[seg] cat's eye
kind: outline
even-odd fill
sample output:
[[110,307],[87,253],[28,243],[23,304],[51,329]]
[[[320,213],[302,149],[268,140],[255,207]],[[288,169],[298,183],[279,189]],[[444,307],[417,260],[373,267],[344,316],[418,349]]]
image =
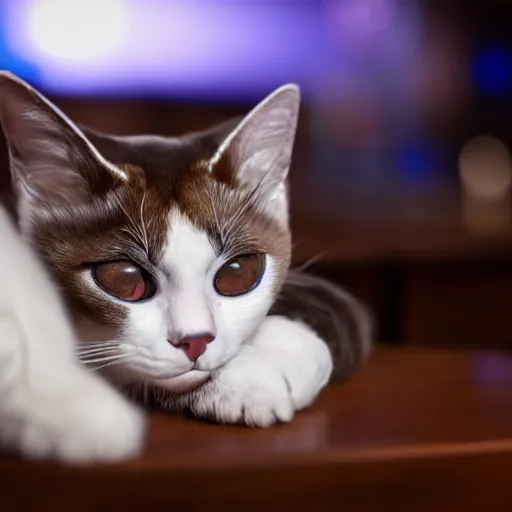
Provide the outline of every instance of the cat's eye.
[[120,261],[116,262],[108,262],[97,265],[93,270],[93,276],[96,282],[101,289],[110,295],[124,301],[133,302],[137,302],[148,299],[153,296],[156,290],[154,282],[144,270],[133,262],[127,261]]
[[226,262],[217,272],[214,278],[214,288],[220,295],[227,296],[237,296],[247,293],[257,287],[261,280],[265,269],[265,258],[263,254],[254,253],[235,257]]

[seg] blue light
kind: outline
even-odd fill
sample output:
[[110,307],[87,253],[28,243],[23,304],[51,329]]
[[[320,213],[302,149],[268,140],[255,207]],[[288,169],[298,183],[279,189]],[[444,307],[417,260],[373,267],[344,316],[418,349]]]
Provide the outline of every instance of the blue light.
[[506,94],[512,90],[512,52],[506,47],[496,44],[487,44],[478,51],[475,57],[473,65],[473,76],[476,86],[485,94],[494,96]]
[[428,143],[424,141],[408,141],[400,150],[398,158],[399,171],[411,181],[422,180],[432,175],[436,170],[437,159],[435,153]]

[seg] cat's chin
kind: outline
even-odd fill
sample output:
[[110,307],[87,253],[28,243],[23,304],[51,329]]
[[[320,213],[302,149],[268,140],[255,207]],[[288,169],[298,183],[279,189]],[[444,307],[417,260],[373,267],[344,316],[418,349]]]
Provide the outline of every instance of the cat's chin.
[[210,378],[211,372],[199,370],[190,370],[190,371],[174,377],[166,379],[159,379],[154,381],[154,384],[158,387],[174,393],[181,393],[190,391],[202,385]]

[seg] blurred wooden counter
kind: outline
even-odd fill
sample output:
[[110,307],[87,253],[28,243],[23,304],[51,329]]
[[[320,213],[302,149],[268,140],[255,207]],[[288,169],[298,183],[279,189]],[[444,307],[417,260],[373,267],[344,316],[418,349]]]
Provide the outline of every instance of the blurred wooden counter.
[[179,418],[156,416],[151,418],[148,450],[143,458],[121,466],[72,469],[0,458],[1,510],[95,511],[130,510],[233,510],[392,510],[423,511],[486,510],[512,510],[512,358],[495,353],[462,352],[415,349],[380,349],[373,357],[367,368],[345,385],[328,389],[313,409],[300,413],[292,424],[261,430],[210,425]]
[[319,255],[318,262],[311,266],[311,270],[340,284],[365,301],[376,315],[378,338],[403,345],[409,344],[469,347],[487,349],[495,348],[512,350],[512,332],[510,326],[510,305],[512,298],[512,227],[494,232],[474,232],[463,225],[456,211],[425,214],[423,210],[399,216],[387,215],[384,207],[373,210],[369,208],[366,217],[340,212],[337,218],[334,214],[321,218],[292,217],[295,243],[294,252],[295,263],[299,265]]

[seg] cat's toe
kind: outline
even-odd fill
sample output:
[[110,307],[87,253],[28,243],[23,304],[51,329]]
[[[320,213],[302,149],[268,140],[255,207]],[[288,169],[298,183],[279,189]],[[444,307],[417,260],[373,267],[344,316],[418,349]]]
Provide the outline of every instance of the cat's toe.
[[248,404],[244,407],[243,414],[243,423],[249,426],[258,427],[268,427],[278,423],[283,423],[290,422],[294,416],[294,409],[290,398],[284,398],[280,400],[261,396],[263,397],[256,397]]
[[285,381],[277,372],[269,369],[261,370],[257,374],[259,378],[255,380],[248,380],[238,388],[237,393],[231,393],[226,401],[230,406],[226,408],[231,414],[227,415],[232,423],[235,411],[238,422],[252,427],[268,427],[274,424],[288,422],[293,419],[295,411],[294,405]]

